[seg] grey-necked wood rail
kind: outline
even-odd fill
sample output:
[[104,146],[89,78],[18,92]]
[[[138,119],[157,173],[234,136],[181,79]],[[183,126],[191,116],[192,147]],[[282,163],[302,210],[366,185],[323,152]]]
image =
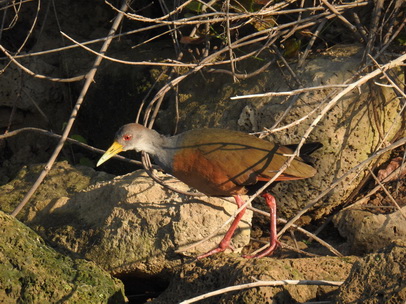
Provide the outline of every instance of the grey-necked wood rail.
[[[149,153],[157,164],[168,173],[174,176],[188,185],[210,196],[233,196],[238,206],[241,207],[244,203],[240,195],[247,193],[250,188],[258,182],[269,181],[284,164],[293,152],[289,147],[275,144],[241,132],[222,129],[196,129],[169,137],[164,136],[139,124],[133,123],[122,126],[116,134],[114,143],[98,161],[97,166],[101,164],[122,151],[130,150],[143,151]],[[296,157],[285,171],[278,177],[277,181],[295,180],[313,177],[317,170],[305,162],[302,158]],[[270,254],[278,245],[276,230],[276,206],[274,197],[267,192],[264,196],[269,207],[271,216],[270,222],[271,238],[269,247],[257,255],[248,257],[262,257]],[[246,209],[243,209],[236,217],[218,247],[197,258],[203,258],[224,250],[229,247],[231,238]]]

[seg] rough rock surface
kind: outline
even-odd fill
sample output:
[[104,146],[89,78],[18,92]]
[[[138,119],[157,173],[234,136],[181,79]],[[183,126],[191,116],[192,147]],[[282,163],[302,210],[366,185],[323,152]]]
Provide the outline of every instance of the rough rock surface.
[[[187,246],[213,233],[227,221],[237,208],[235,204],[218,198],[199,197],[195,198],[175,193],[156,183],[142,169],[106,182],[101,182],[87,188],[80,187],[81,191],[68,194],[59,192],[58,187],[66,189],[68,184],[68,175],[78,171],[64,163],[64,183],[57,183],[52,178],[56,176],[61,177],[61,174],[52,173],[42,187],[51,186],[47,194],[60,193],[52,198],[39,196],[31,202],[21,219],[46,239],[63,248],[93,261],[116,274],[129,273],[155,274],[180,262],[179,255],[175,253],[177,249],[193,255],[205,252],[217,246],[229,225],[218,232],[215,237],[197,246],[188,249]],[[232,245],[236,250],[249,243],[251,212],[247,211],[232,241]],[[186,185],[160,173],[160,176],[174,187],[184,191],[189,189]],[[9,185],[4,185],[0,191],[11,190]],[[14,188],[13,193],[17,195]]]
[[[104,172],[98,172],[87,166],[81,166],[73,167],[66,161],[55,163],[45,180],[37,190],[33,196],[29,204],[19,213],[18,218],[25,223],[31,220],[36,216],[37,212],[42,210],[61,197],[66,197],[85,189],[90,185],[100,181],[104,181],[113,178],[113,176]],[[0,207],[3,212],[11,213],[17,205],[23,198],[36,180],[44,167],[44,164],[34,164],[32,165],[24,166],[13,180],[6,184],[0,187],[0,199],[1,203]]]
[[[333,217],[333,222],[338,229],[341,235],[347,238],[347,242],[349,246],[349,251],[353,254],[361,254],[374,252],[388,245],[395,240],[399,239],[406,242],[406,221],[400,210],[387,214],[375,214],[369,211],[363,210],[359,207],[352,207],[343,210]],[[406,207],[402,207],[403,213],[406,213]]]
[[119,280],[113,278],[106,272],[102,270],[92,262],[81,259],[75,259],[62,255],[46,245],[38,235],[22,223],[0,211],[0,303],[125,303],[124,286]]
[[400,241],[391,244],[378,253],[370,254],[354,264],[348,277],[339,290],[339,294],[335,300],[335,303],[358,304],[381,304],[379,303],[391,304],[406,303],[406,241]]
[[[347,277],[352,265],[358,258],[354,257],[339,258],[335,257],[325,257],[281,260],[272,258],[254,259],[249,260],[240,258],[217,255],[211,258],[186,264],[173,276],[169,287],[157,298],[151,302],[155,304],[178,303],[184,300],[212,291],[236,285],[254,282],[258,280],[266,281],[281,280],[319,280],[342,281]],[[230,292],[206,299],[197,303],[221,303],[225,304],[240,303],[254,303],[263,304],[272,302],[279,303],[300,303],[308,301],[331,300],[336,287],[324,286],[286,285],[281,287],[259,287]]]

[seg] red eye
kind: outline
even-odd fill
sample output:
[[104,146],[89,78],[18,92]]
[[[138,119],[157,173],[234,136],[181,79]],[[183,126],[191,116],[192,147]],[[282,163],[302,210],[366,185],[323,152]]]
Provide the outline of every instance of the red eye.
[[128,141],[132,139],[132,135],[128,134],[124,134],[126,135],[123,135],[123,139],[124,141]]

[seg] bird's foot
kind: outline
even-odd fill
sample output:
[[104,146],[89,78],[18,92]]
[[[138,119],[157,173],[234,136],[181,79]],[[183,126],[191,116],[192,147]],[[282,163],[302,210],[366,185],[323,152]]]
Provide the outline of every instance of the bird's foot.
[[228,244],[223,244],[223,242],[221,242],[217,248],[211,250],[204,254],[200,255],[195,259],[199,260],[205,258],[214,254],[219,253],[224,251],[228,248],[229,248],[234,251],[234,247],[233,249],[232,246]]
[[202,259],[217,253],[222,252],[226,249],[224,248],[225,249],[218,247],[214,249],[207,252],[207,253],[200,255],[195,259],[199,260]]
[[278,246],[280,246],[280,242],[277,240],[273,240],[275,241],[271,242],[270,246],[261,252],[257,254],[251,255],[243,255],[243,257],[249,259],[256,258],[260,258],[271,255]]

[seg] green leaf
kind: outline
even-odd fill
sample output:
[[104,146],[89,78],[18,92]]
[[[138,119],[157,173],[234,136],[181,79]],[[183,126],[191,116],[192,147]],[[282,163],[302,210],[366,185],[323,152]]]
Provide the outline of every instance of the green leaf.
[[78,134],[73,134],[75,135],[71,135],[70,138],[78,141],[82,143],[83,143],[87,144],[87,140],[82,136]]

